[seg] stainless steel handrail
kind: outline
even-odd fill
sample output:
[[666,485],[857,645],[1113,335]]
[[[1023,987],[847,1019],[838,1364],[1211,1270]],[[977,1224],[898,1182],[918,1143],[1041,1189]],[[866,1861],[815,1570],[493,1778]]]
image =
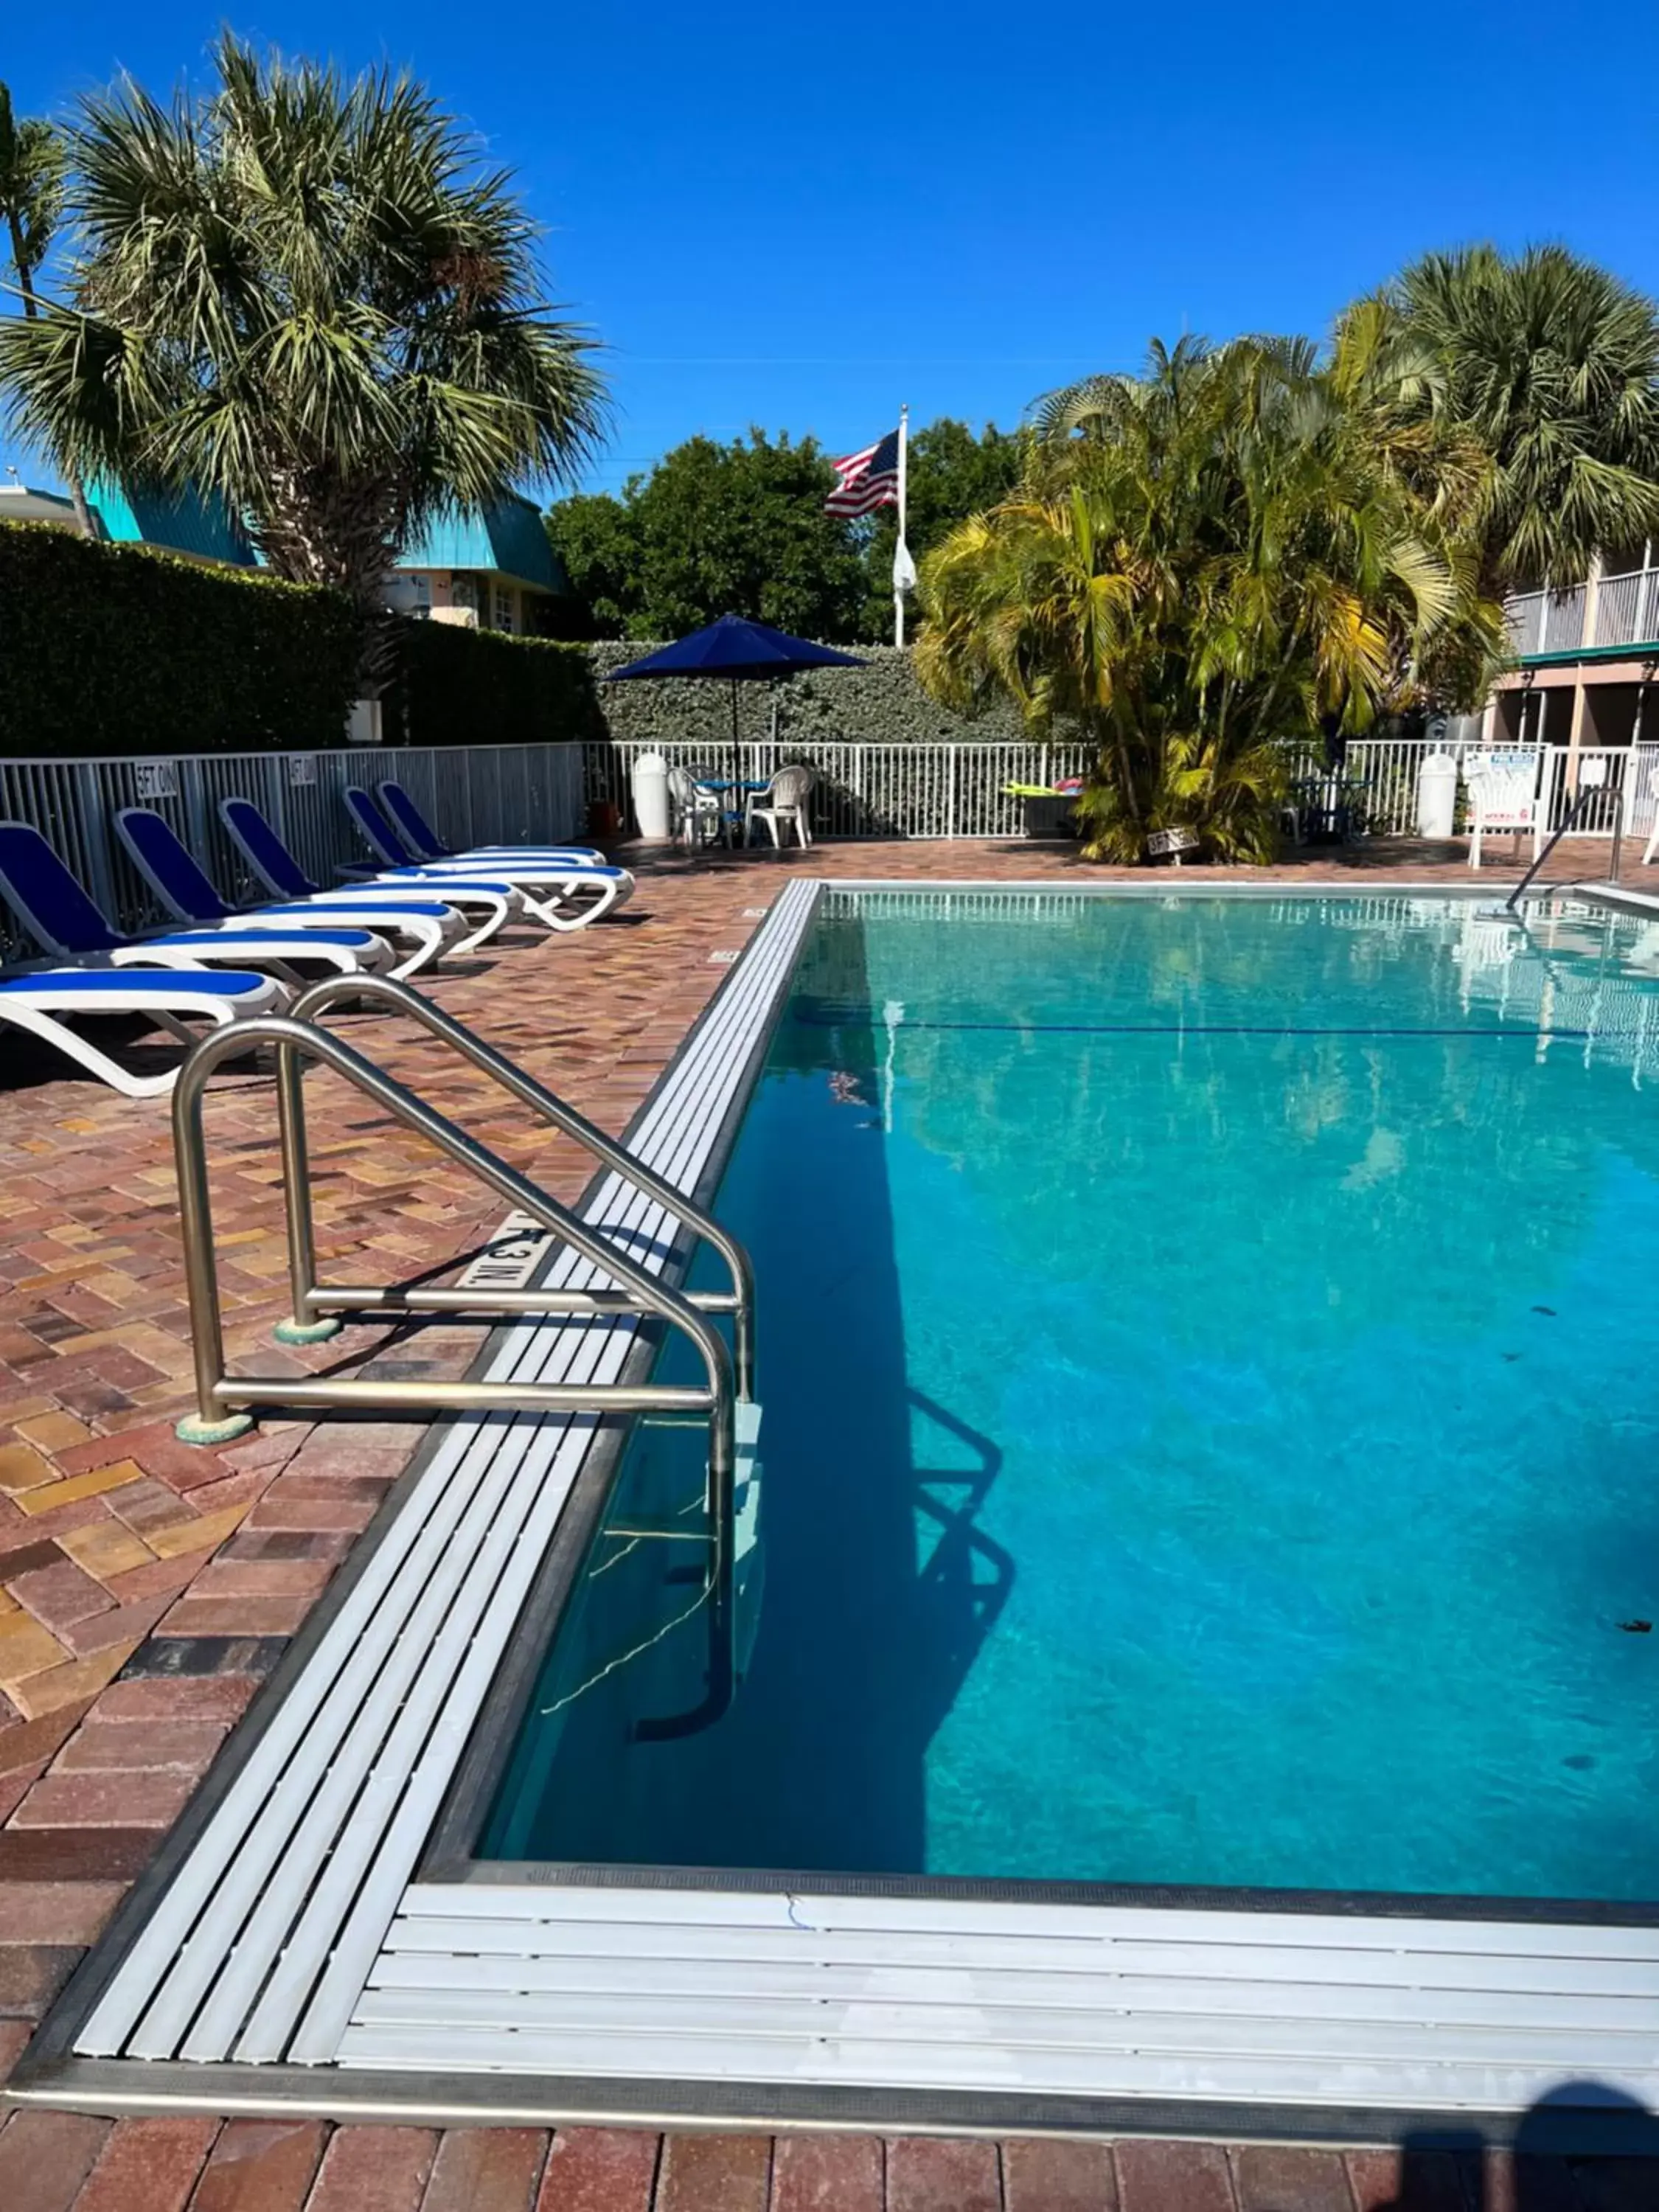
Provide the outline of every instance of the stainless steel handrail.
[[[708,1422],[708,1679],[705,1698],[692,1712],[641,1726],[641,1733],[672,1735],[708,1724],[727,1708],[735,1686],[736,1378],[732,1352],[708,1313],[638,1265],[562,1204],[337,1036],[290,1014],[253,1017],[213,1031],[194,1047],[173,1087],[173,1122],[188,1302],[191,1322],[198,1418],[178,1424],[185,1441],[222,1442],[250,1425],[245,1408],[277,1405],[303,1409],[706,1413]],[[701,1354],[707,1378],[703,1386],[354,1378],[234,1376],[227,1374],[203,1113],[204,1086],[221,1062],[262,1043],[276,1047],[283,1172],[290,1223],[290,1255],[313,1255],[301,1061],[307,1058],[325,1064],[623,1286],[632,1310],[650,1313],[684,1334]],[[462,1030],[468,1057],[517,1078],[518,1073]],[[502,1310],[560,1313],[556,1294],[537,1292]],[[580,1122],[581,1118],[524,1077],[525,1096]],[[749,1280],[746,1255],[720,1231],[739,1255],[739,1288]],[[471,1310],[489,1310],[492,1301],[486,1293],[466,1300]],[[357,993],[385,978],[346,978]],[[653,1176],[679,1213],[684,1200]],[[296,1197],[302,1226],[293,1233]]]
[[[289,1007],[291,1019],[310,1022],[335,1003],[376,1000],[410,1016],[614,1172],[647,1194],[720,1254],[732,1274],[730,1292],[681,1292],[699,1311],[732,1314],[738,1397],[751,1401],[755,1394],[755,1285],[746,1249],[708,1213],[590,1121],[424,995],[390,976],[328,975],[306,989]],[[330,1313],[474,1311],[595,1314],[638,1309],[633,1293],[538,1289],[486,1293],[468,1289],[319,1285],[317,1279],[304,1130],[302,1090],[292,1052],[278,1054],[278,1099],[284,1170],[289,1186],[289,1270],[295,1321],[301,1334]]]

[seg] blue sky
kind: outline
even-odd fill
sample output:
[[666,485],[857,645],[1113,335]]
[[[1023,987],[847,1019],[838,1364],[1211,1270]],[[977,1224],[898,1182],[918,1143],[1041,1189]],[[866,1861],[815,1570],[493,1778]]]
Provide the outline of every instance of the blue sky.
[[[919,423],[943,413],[1012,423],[1034,394],[1081,372],[1134,365],[1150,336],[1272,328],[1322,332],[1340,305],[1425,247],[1486,237],[1507,246],[1559,239],[1659,294],[1659,119],[1610,48],[1557,1],[1447,5],[1413,15],[1283,0],[1273,8],[1109,6],[1028,17],[1014,7],[719,4],[494,9],[408,0],[396,9],[259,2],[228,17],[241,31],[355,66],[384,59],[410,64],[515,168],[546,238],[554,293],[608,345],[615,435],[588,483],[609,487],[694,431],[726,438],[754,423],[817,435],[834,452],[866,443],[891,426],[904,399]],[[20,112],[56,112],[124,68],[156,91],[198,76],[222,10],[195,0],[81,0],[74,8],[11,10],[0,58]]]

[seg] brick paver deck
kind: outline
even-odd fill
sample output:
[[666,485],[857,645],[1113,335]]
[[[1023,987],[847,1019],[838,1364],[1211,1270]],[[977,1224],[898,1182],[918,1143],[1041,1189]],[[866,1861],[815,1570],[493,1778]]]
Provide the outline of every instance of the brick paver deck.
[[[257,1687],[396,1480],[417,1439],[412,1426],[270,1422],[218,1452],[179,1445],[172,1425],[191,1396],[167,1102],[125,1100],[9,1036],[0,1105],[6,1215],[0,1258],[0,2077],[185,1802]],[[656,2136],[599,2130],[451,2130],[176,2118],[120,2123],[21,2110],[0,2124],[0,2212],[1368,2212],[1388,2204],[1459,2212],[1613,2212],[1659,2206],[1659,2166],[1425,2157],[1219,2147],[806,2136]],[[441,1002],[605,1127],[623,1127],[716,987],[793,855],[703,859],[646,854],[640,894],[622,916],[571,939],[523,934],[429,984]],[[307,1077],[319,1256],[337,1279],[392,1278],[464,1259],[498,1218],[501,1206],[324,1070]],[[403,1374],[460,1371],[477,1337],[453,1323],[350,1332],[309,1354],[278,1354],[269,1332],[287,1309],[269,1081],[234,1072],[216,1082],[208,1110],[228,1353],[330,1367],[378,1361]],[[583,1158],[424,1038],[367,1016],[392,1071],[563,1198],[587,1180]],[[1066,847],[886,843],[816,847],[804,865],[829,877],[1103,881]],[[1380,888],[1392,878],[1468,883],[1460,848],[1401,842],[1306,857],[1269,877]],[[1606,847],[1562,848],[1551,875],[1595,877]]]

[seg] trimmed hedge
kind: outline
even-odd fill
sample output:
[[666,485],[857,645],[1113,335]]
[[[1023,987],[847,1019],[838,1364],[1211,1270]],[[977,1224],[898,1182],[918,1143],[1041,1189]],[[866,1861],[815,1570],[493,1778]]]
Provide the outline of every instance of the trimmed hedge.
[[[327,749],[342,744],[356,683],[357,630],[351,606],[336,593],[149,550],[91,543],[53,525],[0,522],[0,757],[122,756]],[[606,684],[607,672],[654,649],[649,642],[562,643],[430,622],[404,623],[382,711],[385,739],[421,746],[615,738],[723,740],[732,732],[732,686],[708,680]],[[1012,739],[1024,735],[1013,708],[997,707],[971,723],[936,706],[920,691],[908,653],[887,647],[861,648],[862,669],[814,671],[780,686],[749,682],[738,686],[739,732],[747,738],[768,735],[775,698],[780,734],[801,739],[906,743]]]
[[587,647],[417,620],[404,625],[398,645],[398,672],[383,702],[384,740],[418,746],[602,738],[607,734]]
[[122,756],[272,750],[308,750],[340,744],[356,686],[356,628],[349,605],[334,593],[148,550],[94,544],[51,524],[0,522],[0,753],[8,756]]
[[[763,682],[744,682],[738,686],[738,735],[748,741],[769,737],[775,697],[780,738],[922,744],[1018,741],[1028,736],[1012,704],[997,703],[972,721],[938,705],[921,691],[908,652],[886,646],[850,647],[866,665],[853,670],[826,669],[801,674],[776,687]],[[725,741],[732,735],[732,685],[715,679],[598,683],[599,703],[608,734],[618,739]],[[584,647],[597,678],[659,648],[651,642],[599,641]]]

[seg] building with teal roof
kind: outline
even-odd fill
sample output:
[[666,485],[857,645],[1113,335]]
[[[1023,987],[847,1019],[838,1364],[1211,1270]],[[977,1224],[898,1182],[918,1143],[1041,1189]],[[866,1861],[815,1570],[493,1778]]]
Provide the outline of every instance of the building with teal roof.
[[[405,614],[523,635],[546,635],[557,627],[551,611],[569,588],[534,503],[515,495],[482,515],[450,514],[436,520],[400,555],[386,583],[387,603]],[[218,503],[191,495],[143,490],[101,480],[87,487],[96,534],[110,543],[152,546],[199,561],[246,568],[260,566],[259,557],[232,517]],[[30,516],[73,524],[72,508],[60,495],[30,492]],[[15,504],[21,514],[25,496],[19,487]]]

